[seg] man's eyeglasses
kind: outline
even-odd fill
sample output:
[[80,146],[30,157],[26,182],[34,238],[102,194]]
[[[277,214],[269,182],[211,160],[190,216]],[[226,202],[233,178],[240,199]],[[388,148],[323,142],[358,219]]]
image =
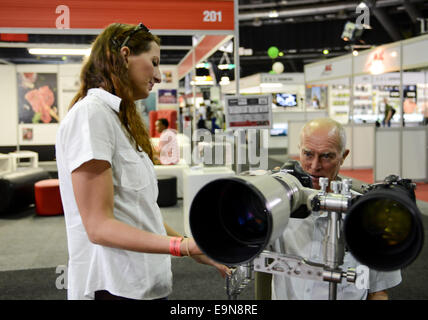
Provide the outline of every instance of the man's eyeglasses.
[[150,33],[150,31],[144,24],[140,23],[139,23],[126,38],[121,45],[120,48],[125,47],[128,42],[132,36],[136,33],[141,30]]

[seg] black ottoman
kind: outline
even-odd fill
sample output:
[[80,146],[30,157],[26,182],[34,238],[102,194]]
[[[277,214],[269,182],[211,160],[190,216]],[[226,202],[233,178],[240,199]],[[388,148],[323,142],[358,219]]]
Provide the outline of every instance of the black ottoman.
[[42,168],[19,168],[17,171],[4,174],[0,177],[0,213],[15,211],[29,206],[30,205],[35,203],[34,188],[35,183],[41,180],[50,179],[50,176],[48,172]]
[[176,205],[177,201],[177,177],[168,175],[158,175],[158,186],[159,192],[157,202],[160,207],[167,207]]

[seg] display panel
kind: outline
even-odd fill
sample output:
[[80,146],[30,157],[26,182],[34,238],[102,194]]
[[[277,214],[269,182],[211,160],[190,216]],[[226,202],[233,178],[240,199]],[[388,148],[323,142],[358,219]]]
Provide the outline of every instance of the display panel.
[[277,93],[275,96],[275,101],[277,106],[282,107],[296,107],[297,105],[297,95],[295,94],[281,93]]
[[272,125],[272,129],[270,129],[270,136],[287,136],[288,134],[288,123],[275,123]]
[[306,108],[309,109],[327,109],[328,103],[328,85],[306,85]]

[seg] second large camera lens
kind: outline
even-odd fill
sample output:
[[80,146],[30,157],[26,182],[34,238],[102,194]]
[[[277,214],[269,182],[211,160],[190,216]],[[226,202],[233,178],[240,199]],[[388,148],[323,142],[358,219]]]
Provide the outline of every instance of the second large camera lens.
[[420,253],[423,243],[423,232],[419,209],[404,189],[397,188],[383,188],[371,191],[360,197],[348,210],[344,226],[344,233],[347,245],[352,254],[362,263],[374,269],[387,271],[400,269],[410,264]]

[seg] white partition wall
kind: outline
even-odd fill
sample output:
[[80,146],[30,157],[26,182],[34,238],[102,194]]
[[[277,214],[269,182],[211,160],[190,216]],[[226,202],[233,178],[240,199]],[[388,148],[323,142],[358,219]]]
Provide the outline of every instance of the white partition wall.
[[307,121],[290,121],[288,125],[288,155],[291,157],[299,156],[300,131],[306,122]]
[[374,178],[375,182],[377,181],[381,181],[387,176],[391,174],[400,175],[401,167],[400,139],[401,133],[401,128],[389,128],[387,129],[380,129],[376,130],[375,143],[375,157]]
[[18,118],[16,106],[17,104],[17,90],[16,69],[14,65],[0,65],[0,97],[1,95],[0,104],[0,126],[1,130],[0,139],[0,146],[8,146],[17,144],[17,128]]
[[344,127],[346,134],[347,140],[346,144],[346,148],[350,150],[350,151],[343,164],[341,167],[343,169],[353,169],[353,159],[354,155],[353,146],[353,130],[351,126],[344,126]]
[[305,78],[306,83],[312,83],[323,82],[328,80],[337,79],[343,78],[349,76],[352,72],[352,64],[351,60],[353,55],[346,55],[342,56],[324,60],[307,65],[306,64],[304,68]]
[[407,178],[416,181],[424,181],[428,180],[427,143],[428,128],[424,127],[410,127],[404,128],[380,129],[376,130],[376,141],[375,168],[374,172],[375,182],[382,181],[387,176],[391,174],[396,174],[403,178]]
[[399,176],[417,181],[424,181],[428,179],[427,160],[427,136],[428,128],[424,127],[412,127],[410,128],[384,129],[380,129],[376,131],[376,165],[374,175],[376,181],[381,181],[387,176],[391,174],[395,174]]
[[374,148],[375,138],[375,126],[371,125],[353,125],[352,142],[352,169],[362,169],[373,168],[374,162],[374,154],[375,146]]
[[427,139],[427,133],[428,131],[426,127],[414,127],[412,128],[406,128],[403,130],[402,143],[402,171],[401,176],[404,178],[408,178],[414,180],[419,180],[423,181],[428,178],[427,171],[427,146],[428,148]]
[[59,112],[60,120],[64,118],[68,110],[70,103],[79,90],[80,84],[80,73],[82,66],[81,64],[66,64],[62,65],[59,65],[58,78],[58,89],[59,94],[58,96]]
[[427,64],[427,57],[426,53],[428,46],[428,35],[425,35],[418,37],[413,38],[402,41],[403,45],[403,69],[408,69],[417,67],[426,66]]

